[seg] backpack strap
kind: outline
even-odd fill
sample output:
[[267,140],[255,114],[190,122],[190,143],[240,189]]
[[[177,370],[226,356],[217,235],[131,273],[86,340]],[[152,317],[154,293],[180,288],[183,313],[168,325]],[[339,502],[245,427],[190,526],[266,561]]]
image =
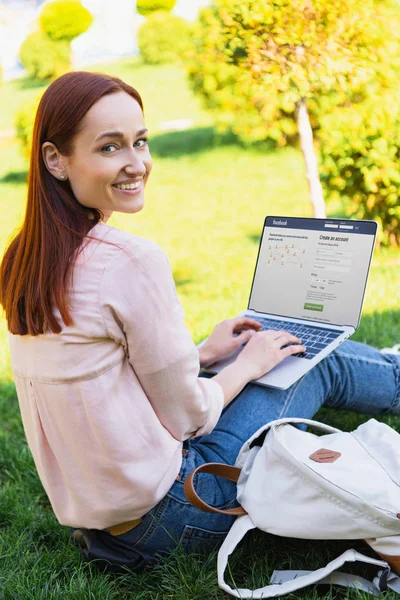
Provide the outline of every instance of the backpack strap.
[[[234,522],[219,551],[217,564],[218,572],[218,584],[221,589],[237,598],[246,599],[265,599],[285,595],[310,585],[320,583],[340,585],[364,590],[377,596],[381,596],[381,592],[388,589],[395,591],[400,591],[400,578],[392,572],[387,562],[366,556],[351,548],[322,568],[312,571],[274,571],[269,585],[259,589],[253,590],[243,588],[233,589],[224,581],[224,575],[228,562],[229,557],[249,530],[256,528],[249,515],[245,515]],[[334,573],[346,562],[356,562],[358,561],[374,565],[381,568],[372,582],[360,577],[340,572]]]
[[238,516],[247,515],[247,512],[241,507],[226,509],[218,509],[211,506],[202,500],[195,491],[193,480],[196,474],[201,472],[210,474],[224,478],[237,483],[241,470],[236,467],[220,463],[205,463],[192,471],[187,477],[184,483],[184,490],[187,500],[196,507],[204,511],[217,513],[234,515]]

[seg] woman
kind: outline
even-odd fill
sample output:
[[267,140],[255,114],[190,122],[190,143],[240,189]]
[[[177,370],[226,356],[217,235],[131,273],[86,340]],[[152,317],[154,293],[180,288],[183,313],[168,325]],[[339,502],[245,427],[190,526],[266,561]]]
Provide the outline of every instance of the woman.
[[[125,566],[138,571],[181,542],[185,549],[208,550],[223,540],[235,517],[202,512],[188,504],[182,487],[188,473],[201,463],[212,461],[233,463],[243,443],[265,422],[285,416],[312,417],[322,405],[380,414],[400,412],[400,359],[393,354],[383,354],[366,345],[347,342],[285,392],[250,384],[289,355],[304,350],[300,340],[285,332],[261,332],[259,322],[246,318],[227,319],[216,326],[205,346],[198,351],[184,323],[184,312],[178,299],[168,259],[162,249],[152,241],[119,230],[106,224],[113,212],[138,213],[144,205],[144,189],[152,168],[141,99],[137,91],[119,79],[100,74],[73,72],[60,77],[45,91],[38,109],[34,129],[25,219],[20,231],[12,241],[2,261],[0,276],[0,297],[8,322],[11,361],[25,433],[40,478],[59,523],[72,528],[85,560],[95,560],[98,569],[120,571]],[[234,484],[204,474],[196,484],[203,500],[219,508],[236,507]],[[199,369],[229,354],[248,341],[235,362],[213,377],[199,375]]]

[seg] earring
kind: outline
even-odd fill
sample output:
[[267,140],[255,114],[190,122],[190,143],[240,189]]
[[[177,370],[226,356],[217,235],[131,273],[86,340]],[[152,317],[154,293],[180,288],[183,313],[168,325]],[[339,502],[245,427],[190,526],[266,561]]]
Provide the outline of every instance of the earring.
[[61,174],[60,177],[60,178],[64,180],[66,177],[66,175],[65,174]]

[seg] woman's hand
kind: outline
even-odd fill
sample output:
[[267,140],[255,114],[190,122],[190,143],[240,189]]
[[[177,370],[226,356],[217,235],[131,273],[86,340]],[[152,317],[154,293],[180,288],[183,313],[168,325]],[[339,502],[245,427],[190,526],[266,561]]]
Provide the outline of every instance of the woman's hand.
[[296,336],[282,330],[268,330],[257,333],[253,338],[240,353],[236,359],[235,363],[246,376],[247,380],[251,381],[259,378],[268,372],[281,362],[285,358],[291,355],[306,351],[305,347],[301,345],[301,340]]
[[[237,349],[243,344],[247,343],[256,332],[261,330],[262,324],[257,321],[247,317],[236,317],[231,319],[227,319],[217,324],[211,334],[207,341],[199,350],[201,367],[207,367],[219,360],[226,358],[234,354]],[[239,334],[235,337],[234,338],[234,334]]]

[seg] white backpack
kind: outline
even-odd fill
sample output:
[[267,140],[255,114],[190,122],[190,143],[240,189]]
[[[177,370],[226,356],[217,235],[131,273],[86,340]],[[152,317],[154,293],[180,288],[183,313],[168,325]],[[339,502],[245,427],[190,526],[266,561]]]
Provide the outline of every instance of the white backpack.
[[[185,481],[185,493],[192,504],[204,510],[238,515],[218,553],[218,584],[225,591],[239,598],[267,598],[284,595],[314,583],[329,583],[358,588],[378,596],[387,588],[400,593],[400,529],[400,435],[387,425],[371,419],[352,432],[344,432],[316,421],[294,418],[285,418],[268,423],[257,431],[242,447],[234,467],[217,463],[208,463],[195,469]],[[256,590],[233,589],[225,583],[224,574],[229,556],[246,533],[255,527],[272,534],[292,538],[324,540],[365,540],[381,558],[374,559],[350,549],[323,568],[315,571],[274,571],[269,585]],[[193,476],[200,472],[215,474],[237,482],[237,499],[241,507],[224,511],[212,508],[198,497],[193,487]],[[377,575],[372,582],[357,576],[336,572],[345,562],[361,561],[377,566]],[[300,423],[309,425],[327,435],[316,435],[293,426]]]

